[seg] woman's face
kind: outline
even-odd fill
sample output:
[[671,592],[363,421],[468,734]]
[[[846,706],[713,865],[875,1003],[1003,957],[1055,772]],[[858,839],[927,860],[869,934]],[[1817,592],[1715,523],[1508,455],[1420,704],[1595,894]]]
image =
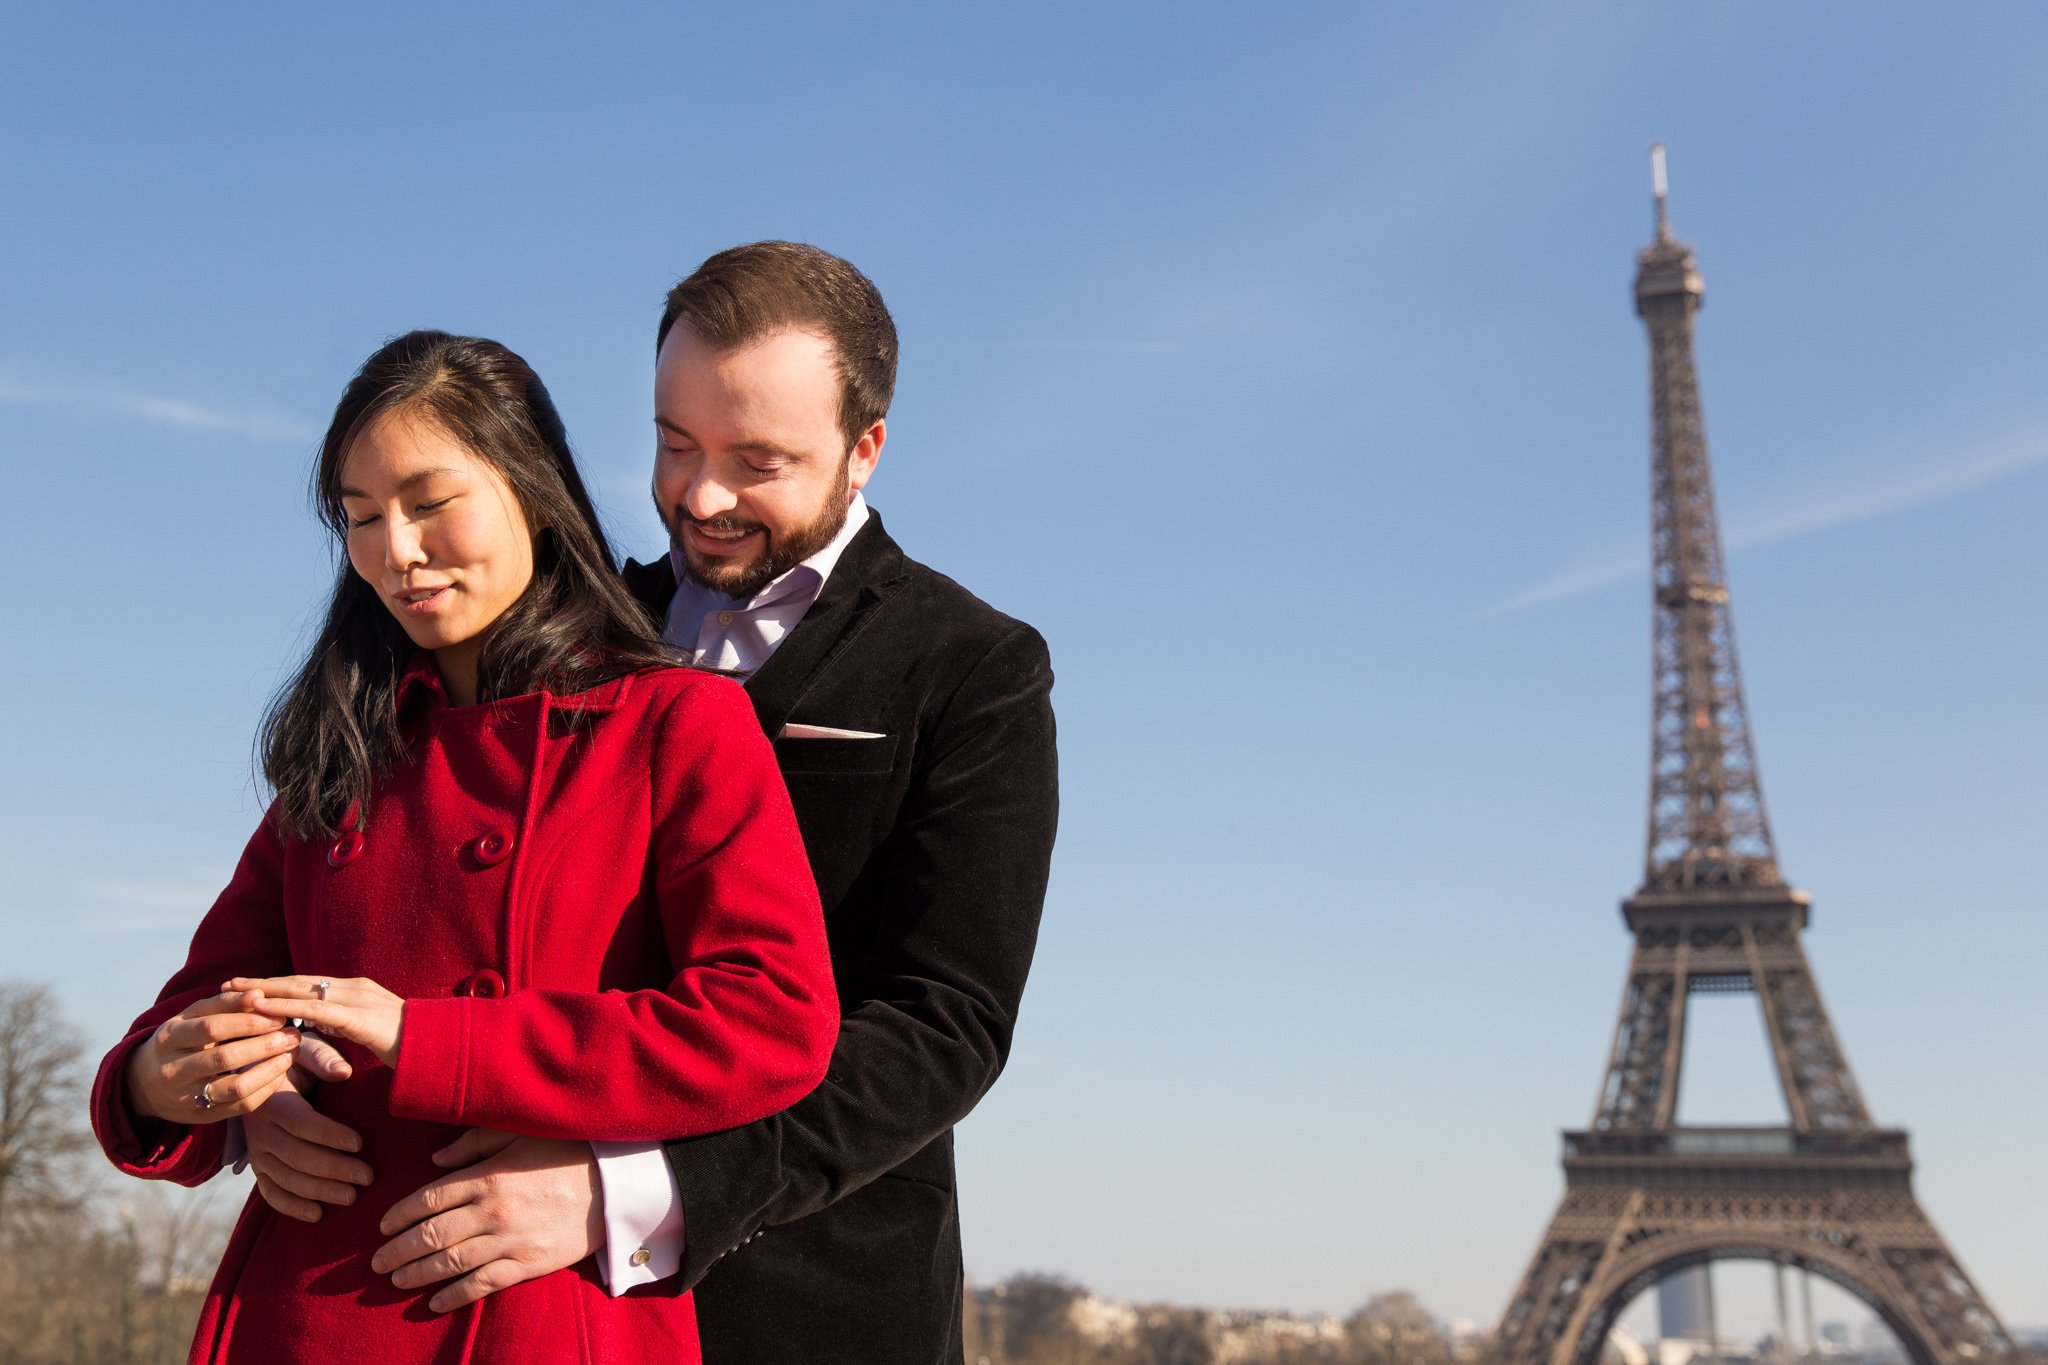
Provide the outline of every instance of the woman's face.
[[499,473],[430,420],[403,409],[381,413],[352,441],[339,470],[341,502],[348,521],[347,548],[352,569],[371,586],[417,645],[434,651],[457,705],[474,701],[475,660],[490,627],[524,592],[534,572],[534,537],[516,497]]

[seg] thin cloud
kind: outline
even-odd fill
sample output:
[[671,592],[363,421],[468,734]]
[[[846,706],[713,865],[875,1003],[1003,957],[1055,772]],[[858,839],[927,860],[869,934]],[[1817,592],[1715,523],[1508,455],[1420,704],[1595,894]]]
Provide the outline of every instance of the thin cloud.
[[936,342],[937,348],[1030,352],[1065,352],[1151,354],[1177,353],[1188,349],[1185,344],[1176,342],[1108,339],[1059,339],[989,338],[985,339],[962,339]]
[[98,904],[80,915],[77,927],[87,934],[109,936],[139,933],[191,932],[230,878],[226,869],[195,868],[182,874],[151,880],[99,880],[83,884],[80,889],[87,899]]
[[179,429],[225,433],[259,441],[303,441],[317,433],[311,424],[276,412],[259,409],[227,409],[181,399],[146,394],[102,382],[68,380],[0,373],[0,403],[57,408],[100,416],[111,415]]
[[[2032,430],[1987,444],[1960,457],[1953,456],[1896,471],[1860,487],[1830,488],[1794,501],[1732,517],[1724,533],[1730,551],[1774,544],[1842,526],[1904,512],[1992,485],[2048,463],[2048,434]],[[1474,622],[1577,596],[1633,579],[1645,580],[1649,570],[1647,546],[1630,551],[1613,550],[1581,561],[1503,598],[1465,618]]]

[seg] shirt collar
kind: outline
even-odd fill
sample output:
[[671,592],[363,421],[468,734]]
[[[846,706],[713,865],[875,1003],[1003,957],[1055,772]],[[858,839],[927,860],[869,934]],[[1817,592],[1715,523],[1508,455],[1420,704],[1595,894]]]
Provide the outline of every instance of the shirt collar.
[[771,581],[749,598],[737,599],[700,584],[688,576],[686,560],[680,547],[671,546],[671,562],[679,588],[704,600],[709,606],[738,611],[755,610],[806,593],[814,602],[849,543],[869,519],[870,514],[862,493],[855,491],[843,524],[832,540],[814,554]]

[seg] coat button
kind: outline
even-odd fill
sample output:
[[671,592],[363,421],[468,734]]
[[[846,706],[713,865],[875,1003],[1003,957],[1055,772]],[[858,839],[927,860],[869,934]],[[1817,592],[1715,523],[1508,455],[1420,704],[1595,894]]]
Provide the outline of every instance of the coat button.
[[358,830],[351,829],[342,833],[333,843],[327,853],[327,860],[331,868],[339,868],[354,861],[361,853],[365,845],[365,836]]
[[474,847],[475,856],[482,865],[489,866],[499,863],[511,852],[514,842],[512,832],[507,828],[500,826],[488,830],[476,840]]
[[486,968],[474,972],[467,982],[467,994],[479,999],[493,999],[502,998],[506,993],[506,983],[504,977],[495,970]]

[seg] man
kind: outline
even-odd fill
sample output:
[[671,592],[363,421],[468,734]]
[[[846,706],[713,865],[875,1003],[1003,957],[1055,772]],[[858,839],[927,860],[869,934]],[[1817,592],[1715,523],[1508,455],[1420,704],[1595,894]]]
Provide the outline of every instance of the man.
[[[655,503],[673,538],[668,558],[626,567],[626,581],[679,650],[742,677],[786,778],[825,907],[843,1018],[828,1079],[788,1112],[743,1128],[650,1148],[467,1134],[443,1159],[469,1165],[393,1207],[375,1264],[406,1289],[453,1278],[432,1300],[443,1311],[598,1252],[614,1293],[651,1281],[664,1293],[694,1287],[705,1359],[713,1365],[960,1362],[963,1285],[950,1131],[994,1081],[1003,1063],[1035,939],[1057,816],[1050,664],[1041,637],[902,553],[861,496],[883,448],[896,359],[895,327],[872,284],[848,263],[812,247],[766,241],[716,254],[670,293],[657,338]],[[248,1129],[263,1194],[282,1211],[306,1218],[369,1180],[345,1133],[301,1105],[266,1106]]]

